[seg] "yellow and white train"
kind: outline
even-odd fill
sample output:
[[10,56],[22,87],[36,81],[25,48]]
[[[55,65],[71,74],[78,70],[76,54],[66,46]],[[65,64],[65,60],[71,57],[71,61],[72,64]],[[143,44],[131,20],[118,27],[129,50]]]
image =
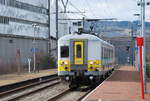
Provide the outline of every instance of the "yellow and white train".
[[98,81],[103,77],[109,73],[114,69],[115,55],[115,51],[114,46],[105,41],[102,40],[98,37],[94,35],[86,34],[70,34],[72,35],[68,35],[61,37],[58,41],[58,76],[63,80],[68,81],[71,85],[74,84],[78,84],[85,83],[89,84],[89,82],[94,82]]

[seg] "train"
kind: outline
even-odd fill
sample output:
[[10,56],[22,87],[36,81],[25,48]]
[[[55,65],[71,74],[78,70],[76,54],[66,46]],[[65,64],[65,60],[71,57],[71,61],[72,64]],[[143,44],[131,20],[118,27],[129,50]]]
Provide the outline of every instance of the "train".
[[74,85],[79,86],[77,85],[84,84],[90,84],[95,83],[111,73],[114,69],[115,61],[115,47],[111,44],[101,39],[97,36],[89,34],[81,33],[79,34],[72,34],[66,35],[62,37],[58,40],[58,75],[61,79],[61,80],[66,82],[70,85],[68,86]]

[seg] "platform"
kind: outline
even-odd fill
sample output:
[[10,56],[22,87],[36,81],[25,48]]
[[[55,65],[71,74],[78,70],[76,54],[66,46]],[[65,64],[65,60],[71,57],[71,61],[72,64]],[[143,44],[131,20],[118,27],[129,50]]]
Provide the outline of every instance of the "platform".
[[[83,101],[141,101],[141,93],[140,82],[139,73],[134,67],[128,66],[123,66],[119,69],[118,69],[115,71],[113,73],[110,77],[97,87],[82,100]],[[150,101],[150,94],[145,94],[145,101]],[[148,83],[148,91],[150,91],[150,83]]]
[[56,74],[57,73],[57,69],[50,69],[46,70],[40,70],[39,73],[29,73],[25,72],[27,73],[22,73],[18,74],[16,73],[10,74],[0,75],[0,86],[2,86],[14,83],[23,81],[36,78],[44,76],[53,75],[51,74]]

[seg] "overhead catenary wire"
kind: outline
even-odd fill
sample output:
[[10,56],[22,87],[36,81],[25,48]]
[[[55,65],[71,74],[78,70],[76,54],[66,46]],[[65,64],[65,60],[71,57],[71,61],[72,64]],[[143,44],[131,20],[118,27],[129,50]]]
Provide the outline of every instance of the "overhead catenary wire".
[[[110,16],[110,14],[108,10],[107,11],[105,7],[103,10],[103,12],[104,12],[106,16]],[[107,1],[103,1],[105,2],[105,4],[104,6],[103,2],[101,6],[107,7],[106,2]],[[102,2],[102,1],[97,0],[97,2]],[[102,3],[100,3],[100,4],[101,4]]]
[[113,14],[110,7],[108,3],[108,0],[105,0],[106,5],[109,10],[108,12],[110,12],[111,17]]
[[91,6],[89,2],[87,1],[89,0],[84,0],[84,1],[88,6],[89,10],[94,17],[97,18],[97,17],[94,13],[94,11]]
[[82,11],[78,8],[70,1],[69,3],[71,7],[72,6],[76,11],[81,12],[77,14],[84,16],[85,16]]

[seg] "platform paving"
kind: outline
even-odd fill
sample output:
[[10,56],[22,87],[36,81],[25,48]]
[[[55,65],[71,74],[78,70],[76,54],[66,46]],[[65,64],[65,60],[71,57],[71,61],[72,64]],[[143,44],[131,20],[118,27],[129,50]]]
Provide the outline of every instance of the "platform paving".
[[[141,94],[140,81],[139,72],[137,72],[136,68],[129,66],[123,66],[119,69],[115,70],[111,76],[105,81],[96,88],[81,101],[141,101]],[[150,101],[150,93],[148,92],[148,94],[145,94],[145,101]],[[148,90],[149,92],[150,90],[150,83],[148,83]]]
[[53,75],[51,74],[56,74],[57,73],[57,69],[48,69],[46,70],[40,70],[38,74],[38,72],[34,73],[27,73],[29,72],[17,74],[17,73],[10,74],[0,75],[0,86],[2,86],[14,83],[27,80],[36,78],[44,76]]

